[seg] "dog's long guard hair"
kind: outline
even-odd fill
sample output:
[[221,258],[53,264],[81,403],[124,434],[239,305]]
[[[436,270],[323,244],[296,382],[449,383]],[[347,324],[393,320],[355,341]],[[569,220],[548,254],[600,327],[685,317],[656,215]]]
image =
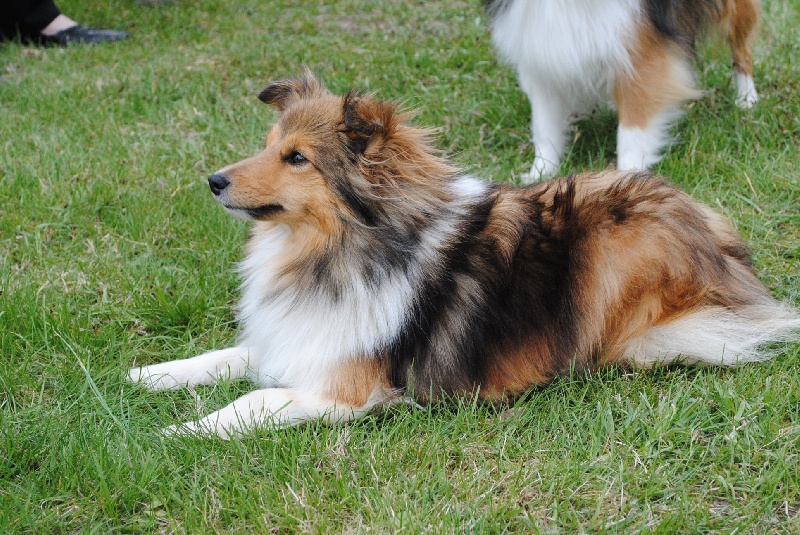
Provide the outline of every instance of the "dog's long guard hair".
[[695,56],[695,42],[711,29],[718,29],[726,38],[732,50],[734,82],[737,90],[736,103],[743,108],[751,108],[758,100],[753,74],[752,46],[759,23],[761,0],[483,0],[492,17],[492,37],[498,53],[516,70],[521,88],[528,96],[532,110],[531,133],[535,154],[530,173],[523,176],[523,182],[531,182],[554,175],[567,148],[569,123],[576,114],[580,115],[608,102],[618,111],[617,162],[618,169],[645,169],[658,162],[671,139],[669,128],[681,114],[681,103],[703,94],[696,89],[691,61]]
[[259,96],[281,112],[262,153],[225,168],[208,178],[213,194],[228,211],[255,221],[243,269],[240,345],[187,359],[131,369],[130,377],[152,390],[216,382],[220,377],[249,377],[262,387],[201,420],[167,428],[171,432],[205,431],[227,436],[261,424],[289,425],[313,418],[341,421],[412,395],[415,402],[433,402],[447,395],[477,395],[485,401],[506,400],[572,369],[587,370],[618,362],[642,367],[677,361],[727,366],[769,358],[768,343],[797,340],[800,318],[794,309],[773,299],[754,273],[745,244],[724,218],[657,177],[642,173],[605,172],[572,176],[526,188],[484,183],[459,171],[434,151],[427,130],[414,127],[396,105],[354,91],[343,97],[333,95],[309,75],[270,84]]

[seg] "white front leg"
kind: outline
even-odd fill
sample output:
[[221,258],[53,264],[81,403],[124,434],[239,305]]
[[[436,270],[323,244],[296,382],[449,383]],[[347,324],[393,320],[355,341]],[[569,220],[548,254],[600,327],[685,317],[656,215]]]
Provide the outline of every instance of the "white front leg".
[[226,349],[208,352],[195,357],[130,369],[128,379],[150,390],[172,390],[190,386],[214,384],[223,378],[233,380],[243,378],[247,378],[250,371],[251,348],[239,346]]
[[531,123],[532,142],[534,147],[535,153],[534,161],[529,174],[522,176],[522,182],[527,185],[552,176],[558,172],[561,158],[565,150],[567,139],[567,131],[570,115],[573,111],[569,96],[562,94],[535,79],[531,74],[520,70],[519,77],[521,86],[528,96],[530,101],[532,114]]
[[367,403],[362,407],[356,407],[343,403],[339,403],[313,394],[292,389],[268,388],[246,394],[227,406],[196,421],[187,422],[167,427],[163,431],[169,435],[215,434],[224,439],[239,435],[249,430],[260,426],[281,427],[294,425],[310,420],[323,419],[327,422],[347,421],[363,414],[382,400],[378,399]]
[[662,153],[671,140],[670,127],[680,114],[679,107],[666,107],[654,114],[649,120],[645,126],[625,126],[621,122],[618,126],[617,137],[617,168],[621,170],[644,170],[651,167],[662,159]]

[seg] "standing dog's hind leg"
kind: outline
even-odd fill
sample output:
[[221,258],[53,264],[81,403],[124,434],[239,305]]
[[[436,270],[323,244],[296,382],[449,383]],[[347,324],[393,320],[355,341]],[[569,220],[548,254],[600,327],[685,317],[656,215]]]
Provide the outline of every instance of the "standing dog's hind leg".
[[662,159],[662,152],[671,140],[670,128],[681,113],[680,105],[686,99],[698,97],[701,93],[694,88],[694,78],[688,58],[680,51],[672,50],[659,38],[651,35],[649,39],[643,39],[633,59],[634,71],[620,74],[615,83],[614,96],[617,103],[619,118],[617,138],[617,168],[623,170],[648,168]]
[[754,82],[753,73],[752,43],[756,35],[759,22],[759,0],[738,0],[727,3],[729,7],[723,15],[723,27],[732,51],[734,72],[733,77],[737,92],[736,104],[743,108],[752,108],[759,99]]

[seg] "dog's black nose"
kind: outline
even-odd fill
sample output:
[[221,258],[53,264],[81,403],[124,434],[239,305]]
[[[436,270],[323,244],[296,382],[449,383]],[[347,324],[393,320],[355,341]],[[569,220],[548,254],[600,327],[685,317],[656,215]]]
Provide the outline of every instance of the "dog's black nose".
[[220,195],[225,188],[230,184],[230,182],[225,175],[217,173],[211,175],[208,179],[209,186],[213,194],[216,196]]

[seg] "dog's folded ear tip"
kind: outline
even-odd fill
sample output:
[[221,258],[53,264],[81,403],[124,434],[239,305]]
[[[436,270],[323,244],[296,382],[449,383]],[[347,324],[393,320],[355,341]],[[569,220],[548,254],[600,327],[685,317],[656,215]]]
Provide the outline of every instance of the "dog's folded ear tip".
[[293,99],[307,97],[327,91],[319,79],[311,71],[306,69],[303,75],[293,78],[289,78],[276,80],[270,83],[257,94],[257,98],[263,102],[274,106],[281,112]]
[[270,83],[266,86],[257,94],[257,98],[265,104],[275,105],[278,109],[282,109],[282,106],[293,89],[289,80],[278,80]]
[[260,91],[256,95],[259,100],[266,104],[271,104],[271,94],[272,84],[269,84]]

